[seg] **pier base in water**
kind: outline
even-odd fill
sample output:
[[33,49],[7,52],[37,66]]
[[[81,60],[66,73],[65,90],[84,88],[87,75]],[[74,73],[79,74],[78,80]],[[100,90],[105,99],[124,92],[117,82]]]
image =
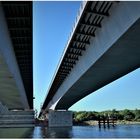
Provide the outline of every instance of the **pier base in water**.
[[59,127],[72,126],[73,125],[72,122],[72,112],[70,111],[56,111],[50,110],[49,113],[49,118],[48,123],[49,127]]
[[30,110],[26,111],[28,110],[7,110],[9,109],[5,106],[1,104],[1,101],[0,104],[0,128],[5,128],[9,127],[7,128],[13,127],[11,128],[16,127],[21,127],[19,128],[26,127],[34,127],[34,111]]

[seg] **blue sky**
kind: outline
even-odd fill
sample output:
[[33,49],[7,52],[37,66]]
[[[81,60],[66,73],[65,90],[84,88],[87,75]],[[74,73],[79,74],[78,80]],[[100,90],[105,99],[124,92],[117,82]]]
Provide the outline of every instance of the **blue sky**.
[[[61,2],[55,1],[41,1],[43,2],[38,1],[34,1],[33,8],[33,44],[34,48],[33,52],[34,58],[33,57],[34,65],[34,98],[35,96],[34,105],[35,109],[39,110],[41,105],[44,101],[50,84],[58,63],[71,31],[78,11],[80,6],[80,1],[77,2],[73,1],[66,2],[66,1]],[[116,108],[117,109],[131,108],[130,109],[140,108],[140,92],[139,94],[140,88],[139,84],[140,82],[140,69],[139,69],[119,79],[97,91],[78,102],[69,109],[72,110],[94,110],[98,111]]]

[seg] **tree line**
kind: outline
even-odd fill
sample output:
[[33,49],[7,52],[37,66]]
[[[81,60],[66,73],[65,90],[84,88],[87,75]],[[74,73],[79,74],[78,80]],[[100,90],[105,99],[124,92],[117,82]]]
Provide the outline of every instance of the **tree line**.
[[73,112],[73,121],[76,122],[80,122],[92,120],[98,120],[99,116],[102,117],[110,116],[108,117],[112,118],[115,118],[117,120],[123,121],[121,120],[130,121],[139,121],[140,123],[140,109],[131,110],[127,109],[121,110],[112,109],[114,110],[109,110],[100,112],[94,111],[85,111]]

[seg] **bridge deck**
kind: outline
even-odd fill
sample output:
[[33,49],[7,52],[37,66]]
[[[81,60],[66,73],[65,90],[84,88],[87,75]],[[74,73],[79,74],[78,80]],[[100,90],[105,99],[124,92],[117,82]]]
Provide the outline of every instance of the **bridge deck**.
[[3,1],[2,4],[8,27],[12,41],[16,57],[20,71],[21,76],[23,81],[28,101],[30,108],[33,108],[33,58],[32,35],[32,2],[27,1],[29,2],[24,1],[20,2],[16,1]]
[[66,47],[64,51],[61,59],[58,65],[56,72],[54,76],[48,93],[45,101],[43,105],[42,109],[45,109],[49,102],[53,97],[58,89],[64,81],[71,71],[76,64],[80,57],[81,56],[82,56],[84,52],[90,44],[91,38],[92,40],[95,36],[96,38],[96,30],[97,30],[102,27],[102,23],[103,19],[109,16],[109,11],[112,6],[114,2],[109,1],[99,2],[95,2],[90,1],[82,3],[80,10],[77,17],[76,22],[71,33],[71,35],[69,39]]

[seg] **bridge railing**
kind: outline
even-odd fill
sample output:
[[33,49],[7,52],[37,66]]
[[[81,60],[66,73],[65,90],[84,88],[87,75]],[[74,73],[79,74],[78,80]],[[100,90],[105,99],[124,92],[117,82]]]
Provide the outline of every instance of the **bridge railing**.
[[[57,73],[62,61],[68,47],[72,37],[76,28],[82,14],[84,9],[87,2],[88,1],[82,1],[79,9],[75,20],[71,31],[69,37],[68,35],[68,40],[67,41],[64,49],[61,56],[57,66],[54,74],[51,82],[49,87],[48,92],[49,94],[49,91],[55,78]],[[46,96],[47,98],[47,95]]]
[[71,31],[69,36],[67,42],[63,51],[60,59],[55,72],[53,80],[54,80],[55,77],[59,68],[62,61],[65,53],[69,45],[71,39],[76,28],[78,23],[83,11],[85,6],[87,2],[88,1],[82,1],[81,5],[80,6],[80,10],[79,8],[78,13],[74,22],[74,24]]
[[79,9],[77,14],[76,18],[72,27],[72,29],[68,37],[68,39],[66,43],[65,47],[62,53],[59,63],[58,63],[56,71],[54,77],[54,79],[56,75],[62,61],[68,47],[72,37],[76,28],[81,16],[85,6],[87,2],[88,1],[82,1]]
[[[72,31],[70,33],[69,39],[67,43],[68,43],[72,36],[74,31],[75,31],[75,29],[80,18],[85,6],[87,1],[82,1],[81,6],[80,4],[80,9],[78,11],[74,24],[72,28]],[[66,45],[67,47],[67,44]]]
[[82,1],[82,2],[79,9],[75,20],[71,31],[67,41],[66,45],[64,49],[61,57],[60,62],[60,64],[63,58],[63,54],[64,55],[68,47],[70,41],[76,28],[78,23],[83,11],[85,6],[87,2],[88,1]]

